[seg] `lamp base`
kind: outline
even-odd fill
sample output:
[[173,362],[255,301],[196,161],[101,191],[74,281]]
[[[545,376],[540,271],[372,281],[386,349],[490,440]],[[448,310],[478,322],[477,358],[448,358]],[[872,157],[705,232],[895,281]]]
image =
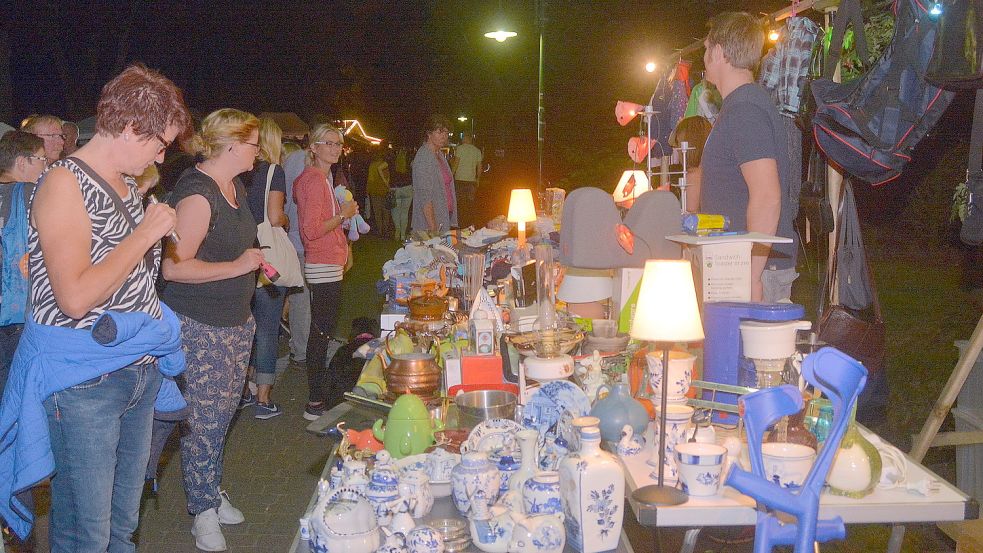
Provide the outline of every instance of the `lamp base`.
[[672,506],[682,504],[688,502],[688,495],[675,488],[663,485],[652,484],[636,489],[632,494],[632,498],[639,503],[648,506]]

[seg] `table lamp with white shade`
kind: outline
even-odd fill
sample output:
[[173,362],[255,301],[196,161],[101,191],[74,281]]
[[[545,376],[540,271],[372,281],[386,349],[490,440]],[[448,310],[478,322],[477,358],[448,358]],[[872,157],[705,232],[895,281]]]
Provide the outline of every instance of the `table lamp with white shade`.
[[[702,340],[704,336],[697,300],[691,265],[685,260],[657,260],[646,260],[630,334],[633,339],[655,342],[662,351],[663,375],[667,374],[669,365],[669,350],[672,344],[678,342],[692,342]],[[659,418],[659,463],[657,484],[639,488],[632,496],[640,502],[650,505],[676,505],[686,502],[688,496],[675,488],[664,485],[664,466],[666,431],[666,417],[668,385],[662,385],[661,392]]]
[[513,223],[517,223],[518,233],[518,248],[524,248],[526,241],[526,223],[536,221],[537,217],[534,203],[532,193],[530,189],[513,189],[511,193],[509,207],[507,217],[507,221]]

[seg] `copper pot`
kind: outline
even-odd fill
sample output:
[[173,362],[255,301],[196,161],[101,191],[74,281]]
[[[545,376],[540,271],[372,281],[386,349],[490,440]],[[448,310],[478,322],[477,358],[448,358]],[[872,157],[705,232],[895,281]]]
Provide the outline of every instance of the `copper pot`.
[[441,370],[432,353],[414,352],[415,353],[399,354],[393,355],[389,364],[385,371],[385,379],[388,391],[394,394],[413,393],[424,397],[435,395],[441,384]]

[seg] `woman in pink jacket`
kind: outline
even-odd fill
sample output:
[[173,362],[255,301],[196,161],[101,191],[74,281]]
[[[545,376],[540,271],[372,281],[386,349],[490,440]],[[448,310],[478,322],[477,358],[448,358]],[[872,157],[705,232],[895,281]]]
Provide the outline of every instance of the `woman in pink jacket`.
[[307,166],[293,184],[294,199],[297,204],[301,238],[305,249],[304,273],[311,292],[311,322],[306,359],[308,373],[309,399],[303,416],[308,420],[316,420],[328,408],[341,401],[342,391],[331,386],[325,360],[329,341],[335,329],[341,300],[342,280],[349,253],[347,239],[341,224],[358,213],[358,205],[353,201],[339,204],[334,195],[331,169],[342,153],[343,134],[334,126],[323,124],[314,129],[308,151]]

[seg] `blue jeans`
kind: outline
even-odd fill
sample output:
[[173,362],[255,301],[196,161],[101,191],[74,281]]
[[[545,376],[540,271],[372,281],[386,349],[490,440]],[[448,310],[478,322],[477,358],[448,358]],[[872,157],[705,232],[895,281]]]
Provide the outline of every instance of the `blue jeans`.
[[409,212],[413,196],[413,190],[412,186],[404,186],[391,189],[390,193],[393,199],[393,206],[391,212],[394,224],[395,232],[395,238],[401,241],[405,240],[407,236],[407,229],[409,222]]
[[272,285],[257,288],[254,295],[252,305],[252,312],[256,325],[256,330],[253,343],[251,364],[256,370],[255,381],[257,385],[270,385],[274,384],[280,325],[284,304],[288,288]]
[[[290,353],[294,360],[302,364],[306,361],[306,353],[309,336],[311,315],[310,308],[310,291],[306,284],[300,288],[293,288],[287,298],[290,335]],[[299,261],[303,268],[305,261],[304,252],[298,252]]]
[[132,536],[138,524],[140,502],[149,454],[154,403],[162,378],[155,364],[129,366],[54,394],[44,401],[56,469],[51,481],[51,507],[49,540],[52,553],[84,551],[135,552]]

